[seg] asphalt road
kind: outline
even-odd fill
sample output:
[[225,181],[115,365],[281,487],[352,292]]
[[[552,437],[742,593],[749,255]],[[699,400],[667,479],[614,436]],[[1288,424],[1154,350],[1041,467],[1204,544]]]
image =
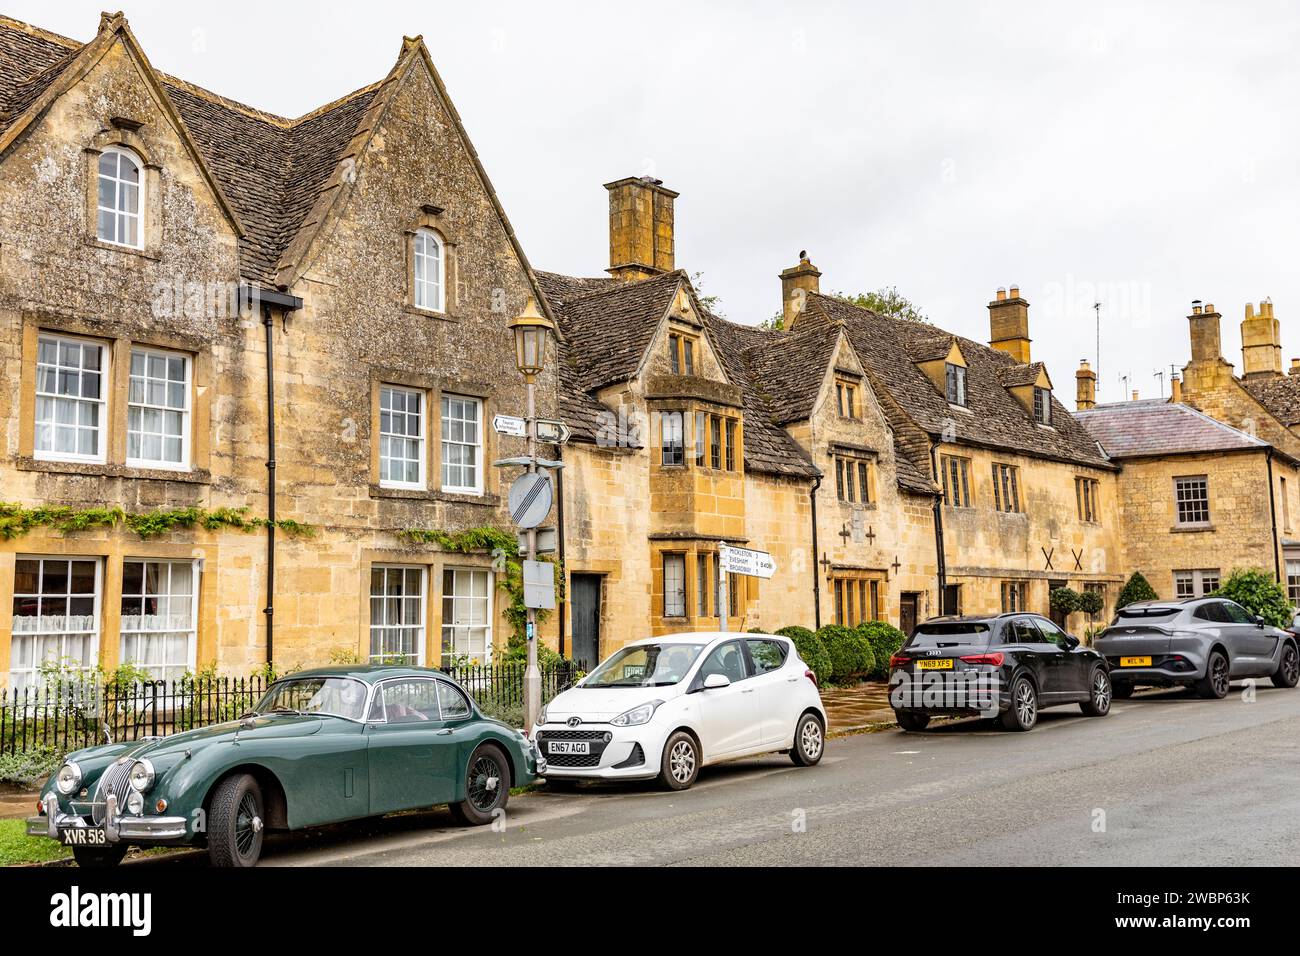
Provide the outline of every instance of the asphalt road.
[[[779,755],[705,769],[695,788],[682,794],[657,791],[650,784],[584,787],[572,792],[537,791],[511,798],[504,830],[457,828],[441,809],[269,839],[262,866],[379,865],[491,866],[496,865],[887,865],[1006,864],[1235,865],[1295,863],[1300,849],[1300,692],[1263,685],[1248,703],[1239,684],[1223,701],[1202,701],[1180,691],[1158,692],[1116,704],[1107,719],[1084,719],[1074,707],[1045,711],[1030,734],[1003,733],[973,719],[948,723],[916,735],[893,730],[831,740],[821,765],[801,770]],[[204,856],[190,853],[139,860],[134,866],[202,865]]]

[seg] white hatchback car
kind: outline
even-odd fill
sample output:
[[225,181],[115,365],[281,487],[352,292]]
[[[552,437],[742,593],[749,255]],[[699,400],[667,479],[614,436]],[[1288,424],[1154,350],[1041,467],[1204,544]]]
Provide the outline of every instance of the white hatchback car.
[[543,710],[532,734],[547,762],[547,782],[570,779],[659,779],[669,789],[682,790],[693,784],[702,766],[725,760],[772,752],[788,753],[796,765],[809,766],[821,760],[825,741],[826,717],[814,676],[787,637],[752,633],[687,633],[637,641],[620,648],[574,687],[556,696]]

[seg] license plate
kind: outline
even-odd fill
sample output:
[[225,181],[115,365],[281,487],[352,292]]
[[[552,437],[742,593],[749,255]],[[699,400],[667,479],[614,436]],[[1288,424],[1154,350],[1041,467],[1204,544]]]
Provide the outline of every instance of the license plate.
[[919,670],[949,670],[953,669],[954,663],[953,659],[922,659],[917,662]]
[[105,829],[101,827],[76,827],[59,830],[61,844],[71,846],[103,846],[107,844]]
[[1121,657],[1120,661],[1121,667],[1150,667],[1153,659],[1149,656],[1131,656],[1129,657]]
[[590,743],[583,741],[547,741],[547,753],[554,755],[590,755]]

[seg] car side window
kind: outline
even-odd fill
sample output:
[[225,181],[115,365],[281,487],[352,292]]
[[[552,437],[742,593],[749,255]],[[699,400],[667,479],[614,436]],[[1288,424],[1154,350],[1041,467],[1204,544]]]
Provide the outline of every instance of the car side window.
[[383,722],[385,719],[383,696],[383,687],[378,687],[375,691],[368,716],[366,718],[368,722]]
[[763,639],[747,639],[746,642],[756,675],[761,675],[778,669],[784,665],[788,651],[787,646],[778,641]]
[[440,718],[436,681],[427,679],[386,681],[382,686],[385,714],[389,724],[436,720]]
[[1053,623],[1045,619],[1035,619],[1034,621],[1046,641],[1066,650],[1067,643],[1065,633]]
[[715,673],[725,676],[733,683],[746,679],[748,675],[743,653],[739,641],[728,641],[713,650],[702,666],[698,676],[702,680]]
[[457,688],[445,681],[437,681],[437,693],[442,720],[465,718],[471,715],[470,705],[464,694]]
[[1226,601],[1219,604],[1226,614],[1228,619],[1231,623],[1244,624],[1253,624],[1254,620],[1244,609],[1235,603]]
[[1031,644],[1043,643],[1044,638],[1032,621],[1025,618],[1014,618],[1005,628],[1003,638],[1003,643],[1018,644],[1022,643]]
[[1193,616],[1199,619],[1215,623],[1229,623],[1230,619],[1225,610],[1222,602],[1215,601],[1205,603],[1196,609]]

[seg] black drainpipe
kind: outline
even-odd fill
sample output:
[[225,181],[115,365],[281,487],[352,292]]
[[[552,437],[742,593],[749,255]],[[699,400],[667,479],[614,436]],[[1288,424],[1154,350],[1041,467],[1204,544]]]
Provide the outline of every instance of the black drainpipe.
[[815,630],[820,630],[821,626],[820,607],[820,568],[818,562],[818,554],[819,550],[816,493],[822,482],[822,477],[820,473],[814,480],[809,494],[811,509],[812,553],[812,562]]
[[[558,556],[563,592],[562,599],[559,603],[558,610],[559,633],[558,638],[558,650],[561,657],[565,654],[565,634],[569,584],[567,573],[565,538],[563,468],[553,469],[556,479]],[[560,447],[560,457],[563,458],[563,446]]]
[[1266,453],[1269,489],[1270,493],[1269,497],[1272,529],[1272,543],[1274,555],[1275,573],[1275,579],[1279,584],[1283,583],[1280,558],[1280,545],[1279,547],[1273,472],[1273,450],[1270,446]]
[[[945,604],[946,582],[946,563],[942,515],[942,498],[936,495],[933,500],[933,516],[935,531],[937,566],[938,608],[940,617],[948,612]],[[932,474],[937,475],[936,445],[932,445],[930,451]]]
[[260,305],[265,333],[267,421],[267,549],[266,553],[267,567],[266,605],[263,610],[266,617],[266,663],[273,663],[274,643],[275,547],[276,517],[276,453],[274,367],[274,323],[273,308],[279,308],[286,319],[289,312],[301,309],[303,299],[285,293],[246,286],[241,291],[250,309]]

